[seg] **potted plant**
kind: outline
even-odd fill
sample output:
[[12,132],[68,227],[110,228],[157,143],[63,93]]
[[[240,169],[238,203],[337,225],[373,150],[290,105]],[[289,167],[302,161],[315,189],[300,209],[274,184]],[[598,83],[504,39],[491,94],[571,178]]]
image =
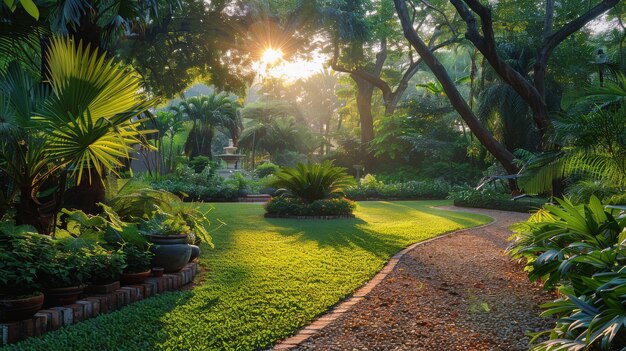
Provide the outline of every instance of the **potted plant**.
[[89,262],[89,284],[86,289],[87,292],[99,294],[107,294],[120,288],[120,278],[126,266],[126,262],[124,252],[120,249],[113,251],[107,251],[103,248],[99,246],[92,249]]
[[89,276],[89,262],[90,252],[89,248],[74,249],[70,251],[61,244],[57,243],[54,247],[55,250],[51,261],[46,264],[43,270],[42,278],[44,287],[45,301],[45,305],[50,306],[61,306],[73,303],[77,300],[84,291],[85,283]]
[[152,259],[154,255],[149,248],[145,248],[132,245],[124,245],[122,249],[125,255],[126,267],[121,277],[121,282],[126,285],[140,284],[150,277],[151,272],[150,268]]
[[158,209],[149,220],[142,221],[139,225],[140,232],[149,237],[150,242],[154,244],[152,251],[155,255],[152,261],[153,267],[163,267],[166,273],[170,273],[179,271],[191,260],[199,255],[199,247],[190,244],[195,242],[195,240],[203,240],[210,244],[210,237],[204,226],[209,222],[204,214],[195,208],[188,206],[178,206],[168,213]]
[[42,288],[38,278],[44,266],[50,259],[52,255],[52,250],[49,238],[35,233],[35,229],[29,226],[15,226],[11,221],[0,222],[0,322],[8,322],[31,318],[43,306],[44,296],[41,292]]

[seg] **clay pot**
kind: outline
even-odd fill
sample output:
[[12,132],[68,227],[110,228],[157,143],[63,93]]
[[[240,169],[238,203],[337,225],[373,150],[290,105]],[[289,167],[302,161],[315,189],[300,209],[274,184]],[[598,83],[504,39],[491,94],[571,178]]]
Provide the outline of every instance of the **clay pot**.
[[75,286],[58,288],[49,288],[44,291],[45,299],[45,305],[50,307],[57,306],[62,306],[71,304],[78,300],[84,289],[84,285]]
[[172,273],[180,271],[190,260],[192,250],[191,246],[187,243],[188,237],[185,235],[161,236],[154,236],[150,236],[150,241],[155,244],[150,250],[155,254],[152,260],[152,267],[163,267],[166,273]]
[[152,271],[148,270],[144,272],[134,273],[123,273],[120,280],[123,285],[131,285],[142,284],[146,279],[150,277],[151,272]]
[[163,276],[165,269],[161,267],[153,267],[151,270],[153,278],[154,277],[159,277]]
[[85,290],[85,291],[89,293],[100,294],[108,294],[116,290],[120,289],[120,281],[114,281],[116,282],[100,284],[101,283],[93,283],[87,286]]
[[191,258],[190,256],[189,262],[191,262],[197,258],[200,254],[200,249],[198,246],[194,245],[190,245],[191,249]]
[[38,293],[40,294],[29,297],[16,299],[0,298],[0,322],[8,322],[22,320],[31,318],[34,314],[42,308],[44,301],[44,294]]

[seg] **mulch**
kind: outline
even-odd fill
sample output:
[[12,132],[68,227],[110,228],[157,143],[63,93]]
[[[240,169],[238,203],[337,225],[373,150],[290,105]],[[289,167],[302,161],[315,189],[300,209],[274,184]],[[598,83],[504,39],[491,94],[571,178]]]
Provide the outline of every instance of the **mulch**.
[[513,223],[525,220],[529,216],[525,214],[488,210],[450,208],[449,209],[475,212],[489,215],[497,220],[493,225],[468,230],[420,245],[403,256],[392,272],[361,301],[317,333],[306,340],[294,350],[471,350],[527,350],[530,337],[526,333],[548,329],[553,324],[551,320],[539,317],[541,311],[538,305],[553,299],[553,295],[542,290],[540,286],[529,282],[521,264],[513,261],[504,254],[510,234],[508,227]]

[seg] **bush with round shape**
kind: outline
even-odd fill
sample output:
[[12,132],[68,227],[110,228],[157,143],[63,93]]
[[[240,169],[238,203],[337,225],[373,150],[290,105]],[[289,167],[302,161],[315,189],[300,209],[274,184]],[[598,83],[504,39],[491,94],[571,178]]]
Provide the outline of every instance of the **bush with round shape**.
[[271,175],[275,174],[280,171],[280,166],[277,165],[270,162],[268,162],[258,165],[254,171],[254,174],[259,178],[264,178]]

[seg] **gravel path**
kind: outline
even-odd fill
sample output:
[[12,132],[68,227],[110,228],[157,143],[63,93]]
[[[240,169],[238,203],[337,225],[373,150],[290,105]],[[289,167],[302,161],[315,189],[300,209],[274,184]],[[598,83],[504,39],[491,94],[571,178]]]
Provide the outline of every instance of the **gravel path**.
[[[526,219],[528,215],[499,211],[461,209],[488,215],[496,219],[495,223],[485,227],[468,230],[418,246],[402,257],[393,271],[360,302],[298,346],[295,350],[501,350],[527,350],[529,339],[524,332],[548,329],[550,321],[540,318],[538,304],[551,300],[550,294],[543,292],[539,286],[530,284],[520,265],[510,260],[503,252],[508,244],[507,239],[510,234],[508,227],[512,224]],[[450,206],[447,210],[461,210]]]

